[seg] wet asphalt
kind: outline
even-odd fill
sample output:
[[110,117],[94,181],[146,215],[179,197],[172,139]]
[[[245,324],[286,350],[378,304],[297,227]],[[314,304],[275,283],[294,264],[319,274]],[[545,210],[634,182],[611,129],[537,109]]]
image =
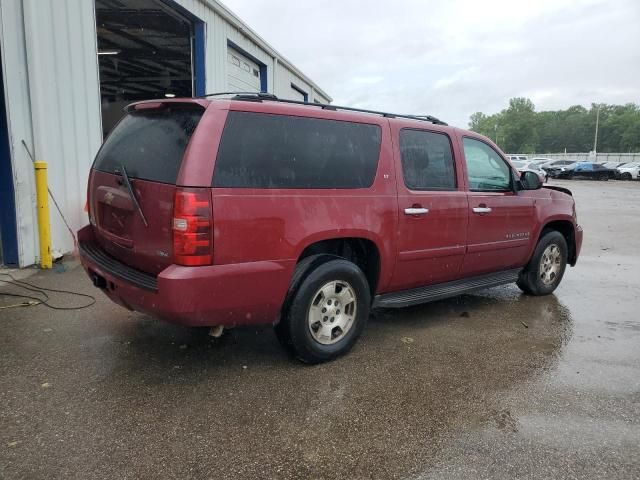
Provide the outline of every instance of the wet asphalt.
[[[640,478],[640,182],[566,182],[558,182],[574,191],[585,236],[582,256],[553,296],[536,298],[524,296],[512,285],[413,308],[375,311],[364,335],[349,356],[328,364],[307,367],[287,357],[270,328],[230,330],[222,339],[211,339],[205,332],[178,327],[117,307],[91,286],[75,260],[65,262],[67,272],[18,272],[38,285],[75,290],[96,295],[97,305],[81,311],[55,311],[42,307],[0,309],[0,479],[177,478],[399,478],[422,479],[463,478]],[[81,301],[52,294],[52,304],[75,305]],[[0,307],[16,303],[16,299],[0,296]]]

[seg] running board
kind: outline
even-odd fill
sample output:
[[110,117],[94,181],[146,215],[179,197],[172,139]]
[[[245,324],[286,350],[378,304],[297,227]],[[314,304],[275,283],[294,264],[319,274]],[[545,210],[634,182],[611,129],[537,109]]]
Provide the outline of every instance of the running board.
[[400,308],[418,304],[430,302],[455,296],[483,289],[516,282],[520,273],[521,269],[514,269],[505,271],[432,285],[378,295],[374,298],[373,307],[388,308]]

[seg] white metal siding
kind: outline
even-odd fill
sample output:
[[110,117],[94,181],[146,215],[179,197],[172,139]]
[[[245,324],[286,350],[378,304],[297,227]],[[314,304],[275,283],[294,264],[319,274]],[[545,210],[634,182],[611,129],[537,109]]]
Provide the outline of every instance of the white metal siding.
[[306,98],[305,99],[305,95],[298,90],[295,89],[291,87],[291,90],[289,98],[294,100],[303,101],[308,100],[308,93]]
[[[38,240],[33,166],[21,142],[25,142],[38,158],[49,163],[49,186],[73,231],[88,223],[84,208],[88,171],[102,140],[99,77],[97,57],[94,0],[0,0],[0,45],[4,70],[5,93],[16,198],[20,266],[30,265],[38,260]],[[225,91],[228,86],[229,69],[228,54],[230,42],[267,67],[267,90],[283,98],[295,98],[291,82],[307,92],[310,98],[330,103],[329,98],[216,0],[174,0],[205,23],[206,91]],[[74,250],[73,239],[51,201],[52,247],[56,255]],[[260,88],[259,78],[255,77],[252,84]]]
[[329,103],[332,99],[319,91],[314,93],[309,81],[290,71],[276,52],[261,47],[252,38],[253,33],[232,24],[215,10],[224,8],[221,4],[213,0],[174,0],[201,20],[206,23],[206,44],[205,49],[206,55],[206,91],[211,92],[219,92],[227,90],[228,80],[228,74],[227,46],[229,40],[246,52],[267,66],[267,91],[283,98],[293,98],[292,82],[309,93],[309,99],[316,98],[324,103]]
[[[24,19],[35,153],[36,158],[48,162],[49,186],[69,224],[74,232],[88,222],[83,209],[86,199],[86,188],[88,173],[94,157],[101,143],[101,124],[99,82],[96,48],[95,19],[93,2],[84,0],[60,0],[45,2],[41,0],[24,0]],[[70,252],[74,249],[73,239],[53,205],[51,206],[52,242],[54,254]]]
[[[315,94],[311,85],[282,65],[280,65],[277,73],[275,89],[278,92],[277,95],[283,98],[297,100],[303,100],[301,93],[291,87],[292,84],[297,86],[301,90],[307,93],[309,102],[318,94]],[[329,103],[326,99],[322,103]]]

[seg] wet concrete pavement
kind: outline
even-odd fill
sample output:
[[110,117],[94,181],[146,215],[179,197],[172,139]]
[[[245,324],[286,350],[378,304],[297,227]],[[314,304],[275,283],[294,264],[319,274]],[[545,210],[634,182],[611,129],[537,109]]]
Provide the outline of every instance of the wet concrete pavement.
[[[567,182],[577,198],[579,219],[585,229],[585,241],[578,267],[569,270],[555,295],[541,298],[524,297],[514,285],[414,308],[374,312],[365,334],[349,356],[329,364],[308,367],[291,360],[280,348],[271,329],[236,329],[217,341],[203,333],[166,324],[110,304],[71,261],[68,273],[38,272],[28,279],[40,285],[96,294],[98,304],[86,310],[59,312],[41,306],[0,311],[0,478],[517,478],[640,478],[640,192],[639,182]],[[0,306],[16,301],[0,296]],[[53,301],[74,302],[52,295]]]

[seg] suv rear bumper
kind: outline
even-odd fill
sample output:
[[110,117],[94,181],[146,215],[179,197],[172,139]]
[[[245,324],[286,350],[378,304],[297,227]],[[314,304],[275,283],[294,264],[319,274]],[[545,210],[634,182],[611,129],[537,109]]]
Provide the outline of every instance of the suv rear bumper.
[[132,268],[105,253],[95,241],[92,228],[89,224],[78,232],[81,264],[94,282],[110,299],[126,308],[158,316],[170,322],[191,326],[207,326],[222,325],[226,326],[268,324],[277,322],[296,261],[264,261],[224,265],[189,267],[170,265],[156,277]]

